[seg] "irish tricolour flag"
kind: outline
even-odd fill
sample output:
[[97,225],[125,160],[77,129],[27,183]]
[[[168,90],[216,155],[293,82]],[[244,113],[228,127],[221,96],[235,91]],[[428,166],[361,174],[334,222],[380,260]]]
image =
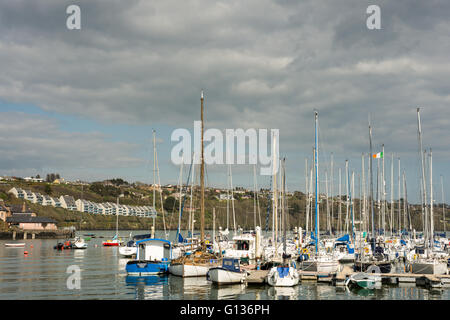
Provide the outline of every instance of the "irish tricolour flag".
[[373,154],[373,158],[383,158],[383,152],[378,152],[380,153]]

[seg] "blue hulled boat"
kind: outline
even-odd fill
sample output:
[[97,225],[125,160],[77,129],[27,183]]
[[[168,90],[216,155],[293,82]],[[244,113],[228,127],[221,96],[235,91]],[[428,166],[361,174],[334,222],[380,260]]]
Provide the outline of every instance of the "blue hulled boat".
[[160,274],[168,273],[169,264],[172,258],[172,246],[170,241],[162,239],[150,238],[152,239],[144,239],[136,242],[137,250],[136,259],[128,262],[126,266],[126,271],[129,276],[140,276]]

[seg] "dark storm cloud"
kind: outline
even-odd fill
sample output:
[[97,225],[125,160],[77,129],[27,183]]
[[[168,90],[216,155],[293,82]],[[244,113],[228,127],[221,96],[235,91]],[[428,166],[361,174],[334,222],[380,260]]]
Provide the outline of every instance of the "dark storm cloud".
[[2,66],[0,77],[0,97],[8,101],[33,103],[46,110],[78,115],[106,122],[134,124],[162,123],[174,126],[192,128],[192,121],[199,118],[199,90],[206,89],[207,126],[221,128],[279,128],[282,148],[308,153],[313,142],[313,109],[319,109],[322,142],[329,151],[359,154],[367,150],[367,122],[369,112],[373,121],[377,144],[385,143],[390,150],[407,155],[417,151],[415,107],[422,106],[424,115],[425,142],[442,151],[441,156],[450,157],[444,142],[433,138],[449,136],[448,118],[449,88],[446,84],[450,73],[448,58],[450,44],[448,40],[450,3],[446,1],[380,1],[382,30],[367,30],[366,25],[366,9],[373,1],[348,0],[341,1],[149,1],[77,1],[81,8],[82,31],[70,31],[65,28],[65,8],[73,1],[11,1],[0,4],[0,59]]

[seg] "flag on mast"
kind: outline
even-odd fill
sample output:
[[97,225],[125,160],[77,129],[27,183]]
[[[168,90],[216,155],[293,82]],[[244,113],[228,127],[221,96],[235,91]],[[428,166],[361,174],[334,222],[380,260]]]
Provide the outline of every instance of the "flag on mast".
[[380,153],[373,154],[373,158],[383,158],[383,152],[378,152]]

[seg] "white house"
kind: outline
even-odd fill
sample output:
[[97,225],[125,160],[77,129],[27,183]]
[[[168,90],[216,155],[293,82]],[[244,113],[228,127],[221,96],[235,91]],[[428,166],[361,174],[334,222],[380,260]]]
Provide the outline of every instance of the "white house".
[[33,193],[34,195],[34,197],[32,201],[34,203],[42,205],[43,200],[43,196],[39,193]]
[[17,198],[25,199],[25,193],[23,189],[14,187],[7,192],[10,193],[11,193]]
[[61,203],[59,199],[57,198],[51,197],[52,206],[57,207],[61,207]]
[[64,195],[66,196],[61,196],[59,199],[63,208],[74,211],[77,210],[77,206],[73,197],[68,195]]
[[35,193],[34,193],[29,190],[24,190],[25,194],[25,200],[31,201],[31,202],[35,201],[36,196]]
[[43,195],[42,205],[44,206],[48,206],[52,205],[52,199],[51,197],[47,195]]

